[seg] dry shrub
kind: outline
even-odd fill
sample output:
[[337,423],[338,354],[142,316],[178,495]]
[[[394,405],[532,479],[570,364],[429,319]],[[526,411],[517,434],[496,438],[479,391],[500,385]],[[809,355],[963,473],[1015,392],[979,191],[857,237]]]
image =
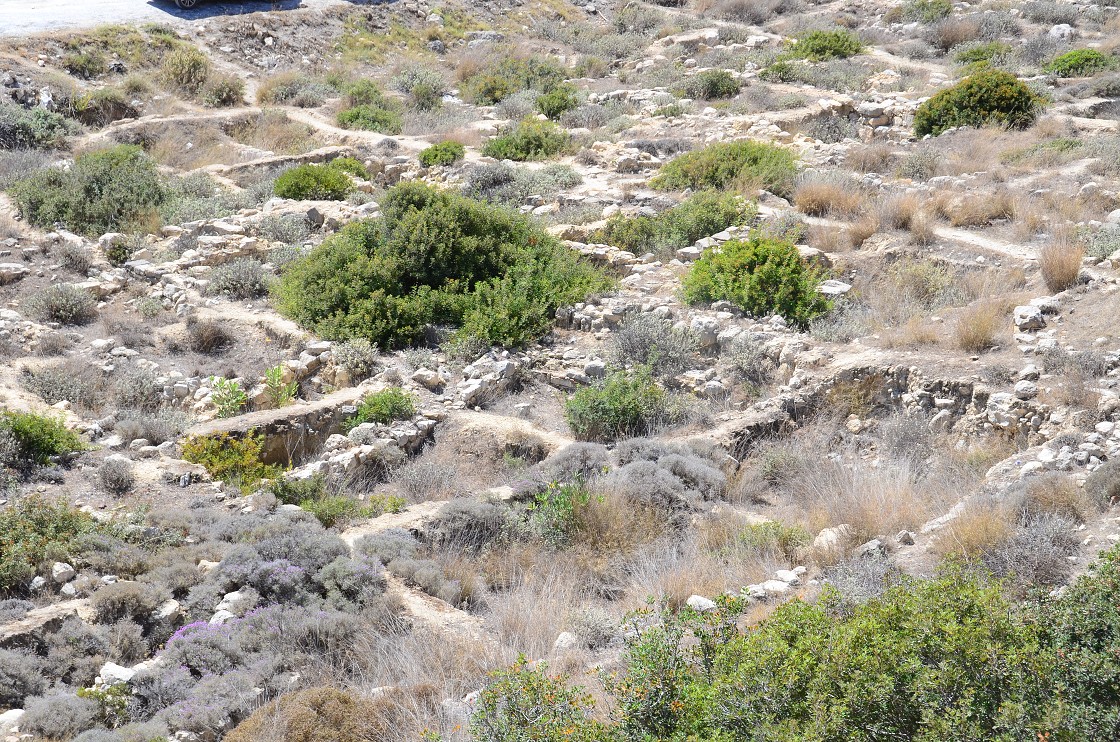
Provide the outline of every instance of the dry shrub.
[[728,590],[739,591],[744,585],[764,581],[777,569],[789,567],[788,562],[751,549],[731,549],[717,553],[704,552],[694,538],[688,538],[676,548],[665,545],[652,546],[626,565],[627,581],[622,607],[633,609],[644,607],[648,598],[652,596],[664,607],[675,610],[683,606],[691,595],[713,596]]
[[892,230],[905,229],[910,229],[916,216],[920,213],[920,202],[916,194],[892,194],[879,201],[876,210],[880,223],[887,228]]
[[588,592],[589,584],[582,578],[581,571],[567,559],[544,551],[536,551],[531,568],[519,570],[509,582],[507,591],[500,599],[489,601],[485,618],[487,624],[500,638],[504,644],[530,656],[539,657],[549,654],[557,635],[563,631],[566,618],[572,609],[590,597]]
[[888,332],[884,338],[888,347],[914,347],[938,344],[940,337],[935,325],[921,317],[911,317],[901,328]]
[[946,524],[934,540],[933,544],[936,551],[943,555],[955,553],[971,557],[977,557],[984,553],[989,552],[1012,537],[1015,529],[1015,516],[1011,509],[1004,505],[985,501],[972,503],[965,507],[961,513]]
[[786,488],[796,511],[808,514],[808,524],[814,531],[843,524],[851,526],[853,538],[857,544],[879,536],[892,535],[903,529],[915,529],[954,500],[960,485],[951,478],[938,479],[922,476],[907,463],[876,468],[860,463],[849,466],[835,462],[822,463],[817,466],[809,467]]
[[849,247],[849,242],[842,231],[830,226],[820,225],[811,225],[808,231],[807,240],[808,245],[827,253],[843,251]]
[[939,192],[930,202],[930,206],[934,213],[947,220],[953,227],[977,227],[990,225],[994,220],[1012,218],[1015,214],[1015,199],[1008,191],[1000,190],[994,193],[982,195],[978,194],[957,195],[947,191]]
[[1008,319],[1005,305],[999,301],[990,300],[976,303],[964,308],[954,324],[954,333],[959,348],[970,353],[979,353],[994,346],[999,333]]
[[217,354],[228,348],[235,340],[234,336],[218,322],[213,320],[201,320],[191,317],[187,323],[187,332],[188,346],[195,352],[205,354]]
[[1056,293],[1070,288],[1077,283],[1085,250],[1083,244],[1067,233],[1060,233],[1053,236],[1050,240],[1039,252],[1039,263],[1043,279],[1049,291]]
[[886,173],[890,171],[894,156],[893,149],[887,144],[878,143],[849,150],[845,157],[844,163],[846,167],[859,172],[868,173]]
[[868,239],[879,231],[880,224],[878,219],[872,215],[868,215],[849,226],[847,232],[852,248],[859,248]]
[[631,554],[639,548],[655,541],[666,533],[666,524],[652,509],[640,507],[615,493],[591,498],[588,502],[577,507],[575,529],[573,540],[578,550],[593,557],[612,558]]
[[1058,473],[1031,478],[1024,485],[1019,506],[1025,516],[1031,518],[1045,514],[1056,515],[1073,522],[1082,523],[1096,515],[1098,511],[1097,503],[1070,476]]
[[806,180],[796,187],[793,197],[794,203],[799,210],[810,216],[857,216],[865,210],[866,198],[864,194],[854,181],[844,181],[837,179],[814,179]]
[[978,21],[968,17],[957,16],[944,19],[933,26],[929,33],[929,42],[942,51],[946,52],[960,45],[978,39],[980,32],[980,25]]
[[918,212],[912,217],[908,226],[909,235],[911,244],[921,247],[927,247],[932,245],[936,242],[937,236],[936,226],[931,218],[922,212]]
[[959,282],[959,288],[962,294],[969,301],[979,300],[991,297],[1001,296],[1021,290],[1025,287],[1027,282],[1025,271],[1019,267],[1001,267],[997,269],[972,270],[964,273]]
[[272,109],[266,109],[254,116],[248,117],[230,126],[227,132],[230,137],[245,145],[281,154],[299,154],[315,148],[318,143],[311,126],[290,119],[285,112]]
[[1015,203],[1014,210],[1016,217],[1014,236],[1018,241],[1027,242],[1045,230],[1049,221],[1047,212],[1036,198],[1021,197]]

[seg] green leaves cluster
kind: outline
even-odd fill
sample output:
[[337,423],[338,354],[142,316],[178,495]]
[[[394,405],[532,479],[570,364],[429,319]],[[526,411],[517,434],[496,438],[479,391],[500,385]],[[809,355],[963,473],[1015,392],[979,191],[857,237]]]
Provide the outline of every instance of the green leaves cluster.
[[533,118],[527,118],[487,141],[482,151],[483,155],[501,160],[528,161],[542,160],[565,151],[571,146],[571,137],[565,130],[549,121],[543,121]]
[[14,185],[11,192],[22,216],[35,226],[49,228],[59,221],[68,229],[88,236],[96,236],[113,231],[128,231],[138,228],[145,219],[158,218],[158,210],[167,198],[167,192],[161,182],[156,165],[138,146],[122,145],[79,155],[70,169],[50,168],[37,172]]
[[420,164],[425,167],[442,166],[448,166],[465,158],[465,146],[458,142],[447,140],[432,145],[421,151],[419,155]]
[[1108,56],[1094,49],[1075,49],[1057,56],[1042,69],[1047,72],[1063,77],[1077,77],[1090,76],[1104,70],[1110,69],[1118,65],[1115,57]]
[[226,433],[203,436],[191,436],[181,443],[181,452],[184,460],[202,465],[214,479],[234,484],[245,494],[252,492],[264,479],[273,479],[279,476],[281,470],[280,466],[264,464],[264,440],[262,434],[251,431],[239,438]]
[[62,560],[69,558],[70,544],[80,535],[103,530],[103,526],[87,514],[63,504],[54,504],[37,497],[29,497],[0,510],[0,595],[12,591],[35,576],[38,566],[49,559]]
[[493,105],[515,93],[531,89],[546,93],[551,91],[564,80],[568,71],[552,58],[540,56],[521,58],[505,56],[495,65],[480,70],[463,81],[460,87],[465,99],[478,105]]
[[950,128],[965,126],[980,126],[993,124],[1015,128],[1025,128],[1033,122],[1042,104],[1042,100],[1012,73],[996,69],[982,69],[953,86],[942,90],[920,105],[915,114],[914,131],[917,136],[937,135]]
[[816,289],[824,276],[819,270],[803,261],[793,243],[767,237],[754,230],[746,239],[727,241],[719,249],[706,251],[682,280],[683,296],[688,303],[709,303],[719,300],[728,300],[746,312],[758,317],[777,313],[792,324],[803,327],[812,319],[828,311],[831,305]]
[[578,439],[588,441],[611,441],[623,438],[646,435],[671,418],[670,396],[656,382],[649,367],[645,366],[633,371],[616,371],[597,384],[581,388],[569,397],[565,404],[565,418]]
[[655,216],[640,216],[629,217],[619,214],[612,216],[605,225],[591,234],[587,240],[608,244],[640,255],[652,251],[667,259],[677,250],[729,227],[748,223],[757,213],[754,205],[736,195],[709,191],[702,191],[691,196],[681,203]]
[[459,326],[461,336],[477,337],[488,343],[517,346],[538,337],[551,327],[556,309],[582,300],[588,293],[606,289],[613,283],[601,272],[583,261],[523,215],[416,182],[398,185],[382,200],[382,218],[351,223],[301,260],[293,262],[279,281],[275,296],[279,310],[322,336],[337,340],[364,338],[383,347],[401,347],[417,342],[432,325]]
[[845,29],[835,30],[816,30],[803,35],[787,48],[783,56],[817,62],[854,56],[862,52],[865,46],[858,36]]
[[321,165],[307,164],[285,170],[276,180],[273,188],[275,195],[281,198],[297,200],[343,200],[355,188],[345,168],[336,166],[333,162]]
[[741,189],[763,188],[779,195],[789,194],[796,169],[796,157],[791,151],[771,144],[749,140],[713,144],[703,149],[682,154],[664,165],[650,183],[653,188],[661,190],[723,190],[733,187]]
[[392,387],[367,395],[362,399],[354,416],[343,423],[343,431],[348,432],[359,425],[370,422],[386,425],[397,420],[406,420],[412,418],[416,411],[414,396],[399,387]]
[[344,107],[337,116],[338,125],[344,128],[372,131],[395,136],[402,131],[403,123],[400,104],[394,100],[387,98],[373,82],[368,80],[363,80],[346,85],[345,92]]
[[68,429],[61,418],[47,415],[6,411],[0,414],[0,432],[6,432],[13,437],[18,448],[16,453],[20,460],[12,464],[27,462],[38,465],[49,464],[50,457],[87,450],[87,446],[78,434]]

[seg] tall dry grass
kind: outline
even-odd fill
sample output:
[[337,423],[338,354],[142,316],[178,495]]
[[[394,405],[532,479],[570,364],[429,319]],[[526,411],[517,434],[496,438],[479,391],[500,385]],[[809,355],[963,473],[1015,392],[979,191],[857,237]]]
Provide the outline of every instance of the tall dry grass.
[[1065,231],[1061,231],[1051,237],[1039,252],[1039,264],[1043,279],[1048,289],[1055,293],[1069,289],[1077,283],[1085,250],[1084,245],[1072,235]]
[[1002,301],[986,300],[975,303],[964,308],[952,326],[958,347],[965,352],[978,353],[989,349],[996,345],[997,337],[1008,321],[1006,306]]

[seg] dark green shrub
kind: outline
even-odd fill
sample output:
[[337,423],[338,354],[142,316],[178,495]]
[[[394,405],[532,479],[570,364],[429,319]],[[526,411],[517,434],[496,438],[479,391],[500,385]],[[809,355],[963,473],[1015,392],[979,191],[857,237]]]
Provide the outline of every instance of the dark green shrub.
[[326,494],[326,482],[323,475],[318,474],[305,478],[280,478],[273,481],[268,485],[267,490],[275,496],[280,503],[298,505],[303,500],[318,500]]
[[21,214],[33,225],[50,228],[57,222],[63,223],[67,229],[90,236],[97,236],[112,231],[128,231],[131,225],[138,225],[155,215],[167,196],[155,163],[137,146],[123,145],[80,155],[69,171],[53,168],[41,171],[15,184],[11,190]]
[[819,271],[805,263],[792,243],[766,238],[756,231],[747,238],[722,243],[719,251],[707,250],[682,280],[682,289],[685,300],[690,303],[708,303],[726,299],[753,316],[762,317],[772,313],[778,314],[793,324],[803,328],[811,319],[828,311],[831,305],[816,289],[823,277]]
[[460,143],[448,140],[434,144],[421,151],[419,155],[419,161],[424,167],[443,166],[448,166],[465,158],[465,147]]
[[652,251],[664,258],[672,258],[675,250],[688,246],[700,239],[717,233],[729,227],[748,224],[756,213],[754,206],[736,195],[702,190],[681,203],[653,217],[643,216],[627,217],[617,213],[604,226],[590,235],[587,241],[605,243],[640,255]]
[[952,13],[953,6],[951,0],[909,0],[901,7],[901,16],[903,20],[911,22],[934,23],[947,17]]
[[382,203],[382,219],[353,222],[302,259],[292,263],[278,282],[275,301],[282,312],[319,334],[337,340],[363,338],[382,345],[399,347],[417,341],[429,325],[459,325],[461,336],[476,336],[490,343],[523,344],[550,329],[556,308],[580,301],[586,294],[612,285],[608,279],[519,213],[417,183],[406,183],[391,190]]
[[76,128],[63,116],[39,107],[27,108],[7,102],[0,102],[0,150],[31,149],[61,147],[65,142],[65,137]]
[[371,131],[392,135],[399,134],[403,127],[403,120],[399,111],[395,109],[372,104],[364,104],[346,109],[339,113],[337,119],[340,126],[344,128]]
[[353,184],[347,175],[339,169],[324,165],[307,164],[292,168],[282,173],[275,181],[274,192],[278,197],[296,200],[343,200],[353,189]]
[[50,559],[68,559],[72,542],[80,535],[102,530],[98,523],[86,514],[62,504],[56,505],[32,496],[0,510],[0,593],[9,592],[34,577],[40,564]]
[[670,418],[669,395],[654,381],[650,367],[643,367],[632,372],[616,371],[599,383],[579,390],[569,397],[565,404],[565,417],[577,439],[588,441],[610,441],[628,437],[647,435]]
[[1044,71],[1063,77],[1086,77],[1116,66],[1116,59],[1093,49],[1075,49],[1060,55],[1044,66]]
[[705,100],[710,100],[733,97],[738,94],[741,88],[741,83],[738,77],[728,70],[705,70],[686,81],[683,91],[687,97]]
[[552,121],[558,121],[563,114],[578,107],[581,103],[574,86],[567,84],[558,84],[552,90],[537,97],[535,103],[537,110]]
[[847,58],[863,52],[864,43],[854,34],[844,29],[830,31],[818,30],[809,32],[790,45],[786,53],[791,57],[817,62],[840,58]]
[[666,163],[650,182],[651,186],[659,190],[709,189],[720,190],[730,187],[760,187],[780,195],[788,194],[796,171],[794,154],[787,149],[761,142],[744,140],[713,144],[701,150],[685,153]]
[[986,69],[978,72],[949,88],[942,90],[920,105],[915,114],[914,129],[916,136],[937,135],[947,129],[962,126],[980,126],[994,124],[1023,129],[1033,123],[1042,102],[1029,88],[1011,73],[995,69]]
[[67,428],[64,422],[59,418],[32,413],[2,412],[0,416],[0,430],[7,431],[15,438],[20,458],[35,464],[44,465],[53,457],[86,450],[87,446],[77,434]]
[[355,416],[344,422],[342,427],[345,433],[359,425],[370,422],[387,425],[395,421],[411,419],[416,414],[415,401],[411,394],[398,387],[393,387],[367,395],[361,400]]
[[504,160],[524,161],[541,160],[563,152],[570,146],[571,138],[564,130],[550,122],[529,118],[520,122],[512,128],[489,140],[481,151],[483,155]]
[[353,175],[359,178],[368,179],[369,174],[364,164],[354,157],[338,157],[326,163],[327,166],[341,172]]
[[461,86],[463,96],[468,100],[478,105],[493,105],[513,94],[524,90],[533,89],[547,93],[566,78],[566,70],[549,57],[532,56],[526,59],[504,57],[494,67],[482,70],[464,81]]

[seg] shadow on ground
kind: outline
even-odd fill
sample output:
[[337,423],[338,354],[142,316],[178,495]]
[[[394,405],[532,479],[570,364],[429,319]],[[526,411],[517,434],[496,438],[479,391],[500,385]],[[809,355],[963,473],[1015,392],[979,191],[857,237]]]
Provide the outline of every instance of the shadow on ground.
[[[200,20],[218,16],[237,15],[269,11],[294,10],[304,6],[301,0],[260,0],[248,2],[226,2],[199,0],[194,8],[187,9],[179,8],[173,0],[148,0],[148,5],[175,16],[189,20]],[[344,0],[352,5],[376,5],[389,2],[392,0]]]

